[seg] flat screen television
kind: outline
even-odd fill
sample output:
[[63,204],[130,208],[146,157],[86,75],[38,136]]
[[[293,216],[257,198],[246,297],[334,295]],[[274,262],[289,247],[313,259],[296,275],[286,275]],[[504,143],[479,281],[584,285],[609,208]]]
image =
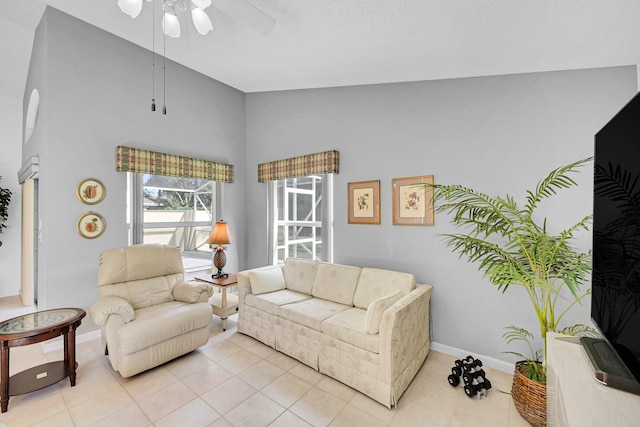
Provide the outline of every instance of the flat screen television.
[[582,338],[581,341],[592,364],[597,381],[612,387],[640,394],[640,94],[636,96],[595,135],[593,243],[591,313],[592,320],[605,339]]

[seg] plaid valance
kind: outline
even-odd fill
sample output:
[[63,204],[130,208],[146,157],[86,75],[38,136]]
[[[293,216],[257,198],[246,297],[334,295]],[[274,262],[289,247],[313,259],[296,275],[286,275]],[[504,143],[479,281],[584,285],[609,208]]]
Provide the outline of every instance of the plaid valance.
[[336,149],[328,151],[301,156],[286,159],[263,163],[258,165],[258,182],[265,182],[289,178],[306,176],[314,174],[339,173],[339,153]]
[[116,156],[116,171],[140,173],[147,173],[159,175],[209,180],[228,183],[233,182],[233,166],[231,165],[193,158],[145,150],[123,146],[118,146]]

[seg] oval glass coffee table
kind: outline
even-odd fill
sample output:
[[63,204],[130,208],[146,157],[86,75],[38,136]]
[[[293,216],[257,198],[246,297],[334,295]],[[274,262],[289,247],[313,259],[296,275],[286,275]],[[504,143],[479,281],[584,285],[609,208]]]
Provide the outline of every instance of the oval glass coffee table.
[[[70,380],[71,386],[75,386],[77,364],[75,358],[75,332],[86,314],[84,310],[77,308],[61,308],[31,313],[0,322],[0,372],[1,376],[0,399],[1,413],[7,412],[10,396],[18,395],[41,389],[58,382],[68,376]],[[63,335],[64,351],[64,360],[52,362],[28,369],[9,377],[9,370],[10,348],[32,344],[51,339]]]

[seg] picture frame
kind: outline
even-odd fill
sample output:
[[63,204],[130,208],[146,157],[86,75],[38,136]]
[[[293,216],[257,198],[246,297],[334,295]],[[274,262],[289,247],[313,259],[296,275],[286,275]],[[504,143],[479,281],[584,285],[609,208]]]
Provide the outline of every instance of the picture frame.
[[80,216],[77,222],[76,227],[78,234],[82,237],[86,239],[93,239],[98,237],[102,235],[106,228],[106,223],[103,217],[99,214],[94,212],[88,211]]
[[425,175],[423,176],[417,176],[401,178],[396,178],[392,180],[393,199],[392,202],[392,216],[394,225],[417,225],[434,226],[433,188],[424,188],[424,184],[434,184],[434,179],[433,175]]
[[96,204],[100,202],[105,198],[106,194],[106,190],[102,182],[94,178],[86,178],[79,183],[76,190],[76,194],[79,200],[83,203],[91,205]]
[[365,181],[348,183],[348,224],[381,224],[380,205],[380,180],[373,180],[371,181]]

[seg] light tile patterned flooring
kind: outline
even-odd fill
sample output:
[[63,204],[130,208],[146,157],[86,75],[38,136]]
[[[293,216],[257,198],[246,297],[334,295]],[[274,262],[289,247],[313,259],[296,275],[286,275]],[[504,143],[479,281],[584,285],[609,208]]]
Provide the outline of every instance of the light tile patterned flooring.
[[[395,408],[390,410],[356,391],[236,331],[236,315],[229,319],[227,331],[223,333],[218,317],[212,319],[209,342],[198,350],[159,367],[130,378],[123,378],[111,368],[102,351],[99,339],[77,343],[78,376],[76,386],[70,387],[68,379],[39,391],[10,398],[8,413],[0,414],[0,422],[9,427],[32,426],[160,426],[262,426],[285,427],[310,426],[352,427],[465,426],[528,426],[515,410],[509,394],[511,375],[485,368],[493,387],[482,399],[466,397],[462,388],[449,386],[447,379],[455,360],[453,356],[431,351],[424,365]],[[11,349],[11,374],[49,361],[62,359],[62,349],[44,353],[42,343]],[[3,304],[0,299],[0,321],[23,313],[24,309]]]

